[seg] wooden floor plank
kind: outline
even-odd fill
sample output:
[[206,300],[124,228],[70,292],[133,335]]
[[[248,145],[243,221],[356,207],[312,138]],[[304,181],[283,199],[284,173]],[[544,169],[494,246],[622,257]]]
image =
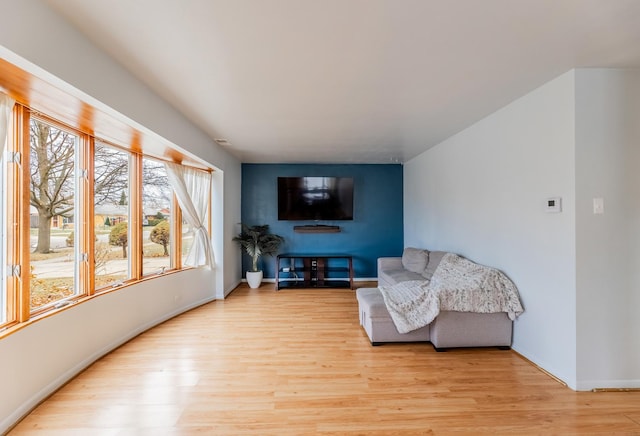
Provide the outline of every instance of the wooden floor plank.
[[640,392],[575,392],[558,383],[512,351],[493,349],[459,349],[437,354],[429,343],[395,344],[372,347],[358,321],[358,312],[354,291],[342,289],[298,289],[275,291],[272,284],[254,291],[242,285],[223,301],[215,301],[175,318],[147,332],[105,356],[45,401],[12,430],[11,435],[180,435],[203,434],[230,435],[257,434],[392,435],[468,433],[479,434],[640,434]]

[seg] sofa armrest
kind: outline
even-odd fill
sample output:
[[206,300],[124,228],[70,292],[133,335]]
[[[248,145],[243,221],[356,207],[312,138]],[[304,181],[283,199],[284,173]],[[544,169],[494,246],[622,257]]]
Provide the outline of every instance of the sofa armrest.
[[403,269],[402,262],[402,257],[382,257],[377,259],[377,266],[378,278],[380,275],[380,271],[384,271],[399,270]]

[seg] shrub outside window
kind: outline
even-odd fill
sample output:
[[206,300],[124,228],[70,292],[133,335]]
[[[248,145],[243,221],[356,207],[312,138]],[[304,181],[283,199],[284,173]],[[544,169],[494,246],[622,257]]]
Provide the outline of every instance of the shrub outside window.
[[130,193],[129,189],[130,163],[130,154],[121,150],[98,142],[95,147],[94,158],[94,232],[95,236],[94,247],[95,289],[101,289],[120,284],[131,278],[129,225],[130,221]]
[[143,209],[143,230],[142,234],[143,254],[143,264],[142,269],[143,275],[156,274],[162,273],[172,268],[171,257],[171,239],[173,191],[168,180],[166,169],[164,163],[143,157],[142,205]]

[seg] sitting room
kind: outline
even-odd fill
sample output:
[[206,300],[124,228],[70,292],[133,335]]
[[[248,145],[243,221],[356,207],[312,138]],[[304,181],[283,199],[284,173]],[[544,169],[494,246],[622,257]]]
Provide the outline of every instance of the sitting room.
[[449,434],[640,434],[640,249],[640,2],[633,0],[411,1],[221,0],[0,0],[0,107],[2,268],[0,298],[0,434]]

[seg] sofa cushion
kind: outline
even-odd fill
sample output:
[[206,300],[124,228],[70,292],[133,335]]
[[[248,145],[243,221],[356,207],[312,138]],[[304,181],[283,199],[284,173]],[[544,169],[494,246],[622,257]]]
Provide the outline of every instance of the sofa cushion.
[[382,294],[378,288],[361,288],[356,290],[357,299],[362,310],[363,310],[371,317],[386,317],[391,319]]
[[436,269],[440,263],[443,257],[447,252],[439,251],[431,251],[429,254],[429,259],[428,263],[426,267],[422,273],[422,276],[428,280],[432,280],[431,279]]
[[408,247],[404,249],[402,257],[402,264],[405,269],[411,272],[419,274],[423,273],[429,261],[429,255],[428,251],[420,249]]
[[387,283],[394,284],[405,281],[412,280],[424,280],[424,277],[420,274],[405,270],[406,269],[396,270],[379,271],[379,282],[381,278],[383,282]]

